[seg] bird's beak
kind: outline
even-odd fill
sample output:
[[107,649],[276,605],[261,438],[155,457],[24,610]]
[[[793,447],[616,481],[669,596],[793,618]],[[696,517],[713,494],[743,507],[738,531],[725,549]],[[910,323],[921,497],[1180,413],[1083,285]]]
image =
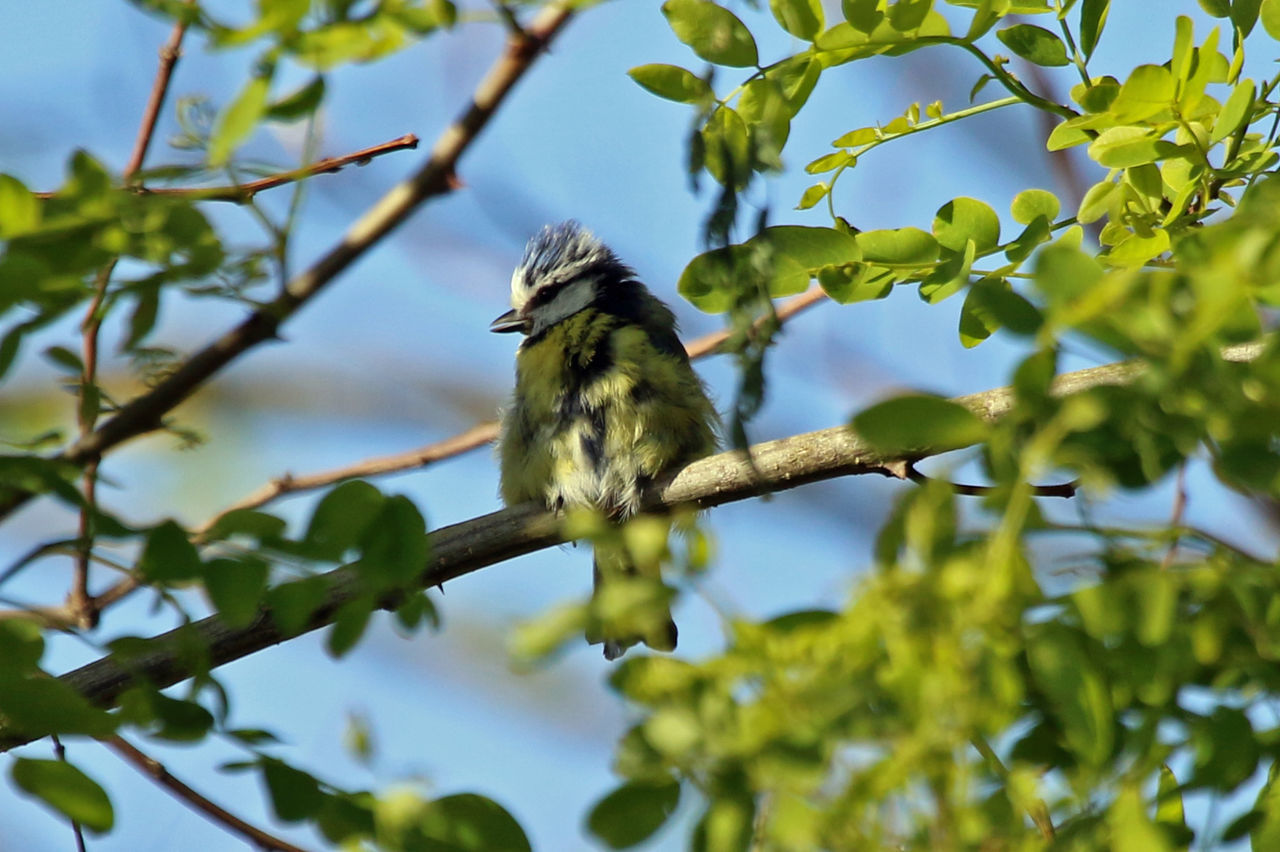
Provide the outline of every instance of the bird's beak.
[[493,320],[489,326],[489,330],[496,333],[527,332],[528,325],[526,319],[520,316],[516,310],[512,309]]

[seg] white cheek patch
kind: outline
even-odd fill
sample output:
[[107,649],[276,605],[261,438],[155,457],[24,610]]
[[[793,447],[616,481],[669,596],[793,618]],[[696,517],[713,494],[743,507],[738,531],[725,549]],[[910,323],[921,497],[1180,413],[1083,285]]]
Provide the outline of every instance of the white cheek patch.
[[592,304],[596,297],[595,280],[580,278],[562,288],[551,301],[534,309],[531,316],[532,324],[530,334],[535,335],[549,327],[573,315]]

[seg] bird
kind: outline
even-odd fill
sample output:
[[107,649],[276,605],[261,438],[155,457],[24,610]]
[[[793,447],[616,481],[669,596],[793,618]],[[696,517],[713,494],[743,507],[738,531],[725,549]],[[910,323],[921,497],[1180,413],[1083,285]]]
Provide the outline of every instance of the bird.
[[[515,388],[501,415],[498,448],[501,498],[508,506],[536,500],[557,513],[576,508],[594,509],[618,525],[639,513],[645,489],[655,480],[713,452],[718,447],[719,417],[679,338],[674,315],[601,240],[575,220],[546,226],[531,238],[511,278],[510,309],[490,323],[491,332],[524,334],[516,353]],[[587,642],[603,645],[605,659],[615,660],[640,641],[654,650],[674,651],[679,636],[665,596],[635,617],[610,624],[607,618],[588,623]],[[657,564],[638,565],[619,538],[595,540],[593,559],[593,594],[598,598],[611,582],[639,576],[660,582]]]

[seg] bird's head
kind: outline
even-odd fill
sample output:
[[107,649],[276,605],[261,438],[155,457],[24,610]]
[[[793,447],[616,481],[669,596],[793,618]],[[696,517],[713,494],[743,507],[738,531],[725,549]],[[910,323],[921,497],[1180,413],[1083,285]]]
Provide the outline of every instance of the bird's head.
[[544,228],[529,241],[521,261],[513,273],[511,283],[511,309],[493,321],[489,329],[494,332],[520,332],[527,335],[535,335],[592,305],[606,286],[631,279],[634,273],[606,246],[588,230],[575,221],[569,221]]

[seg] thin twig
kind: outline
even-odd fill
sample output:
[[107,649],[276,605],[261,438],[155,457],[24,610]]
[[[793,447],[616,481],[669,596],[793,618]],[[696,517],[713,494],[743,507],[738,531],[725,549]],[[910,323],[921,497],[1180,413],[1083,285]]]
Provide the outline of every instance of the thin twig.
[[1185,462],[1179,466],[1176,482],[1174,498],[1169,526],[1175,533],[1162,560],[1161,568],[1166,570],[1172,566],[1179,544],[1181,537],[1179,533],[1183,525],[1183,520],[1188,502],[1188,495],[1186,481],[1187,466]]
[[[1065,483],[1046,485],[1030,485],[1033,496],[1072,498],[1076,495],[1079,485],[1077,479]],[[952,483],[947,483],[954,493],[966,496],[983,496],[993,493],[996,489],[992,486]],[[929,482],[933,479],[920,471],[909,461],[894,471],[902,478],[921,484]]]
[[[86,852],[86,846],[82,828],[78,821],[73,818],[70,821],[73,831],[75,839],[77,852]],[[51,737],[53,744],[55,756],[58,760],[64,763],[68,762],[65,748],[57,734],[52,734]]]
[[[1036,798],[1026,805],[1028,814],[1041,833],[1042,838],[1046,841],[1053,841],[1056,834],[1049,809],[1043,799]],[[984,737],[975,734],[970,741],[988,764],[994,773],[1004,782],[1007,788],[1010,778],[1009,771]]]
[[[101,613],[89,591],[91,555],[94,544],[93,517],[96,511],[96,485],[98,477],[98,458],[91,458],[85,464],[82,486],[84,505],[80,510],[74,579],[66,604],[79,627],[90,629],[96,626]],[[88,405],[88,397],[97,395],[97,376],[100,328],[102,321],[101,310],[117,260],[112,258],[98,273],[93,296],[82,321],[82,373],[80,378],[77,417],[81,440],[86,439],[97,425],[99,404]],[[180,18],[174,25],[159,54],[159,63],[130,157],[123,172],[123,184],[130,184],[144,162],[179,57],[187,25],[187,18]]]
[[109,748],[115,752],[128,763],[150,778],[189,807],[201,813],[217,824],[235,834],[242,836],[258,848],[275,852],[306,852],[301,848],[244,821],[211,801],[171,774],[160,762],[141,751],[118,735],[101,741]]
[[[181,16],[174,24],[168,39],[161,49],[159,65],[140,125],[131,156],[124,169],[124,181],[127,185],[141,168],[153,137],[159,114],[163,106],[176,64],[181,55],[181,46],[188,24],[187,18]],[[188,7],[194,5],[194,0],[187,0]]]
[[323,158],[305,166],[232,186],[210,187],[138,187],[137,191],[142,194],[181,197],[199,201],[228,201],[245,204],[260,192],[299,181],[320,174],[335,173],[350,165],[364,166],[374,158],[397,151],[416,149],[420,140],[415,134],[406,134],[395,139],[339,156]]
[[[191,648],[201,646],[200,671],[205,672],[292,637],[330,624],[344,605],[368,593],[366,581],[351,569],[339,568],[322,575],[326,586],[323,599],[297,633],[286,634],[265,606],[248,626],[231,628],[214,615],[151,638],[132,650],[126,662],[106,656],[58,678],[97,706],[113,707],[123,692],[142,681],[158,689],[169,687],[193,675]],[[731,451],[694,462],[646,493],[645,510],[658,511],[664,507],[688,505],[706,508],[840,476],[871,473],[897,477],[890,468],[897,460],[875,451],[845,425],[755,445],[751,448],[752,464],[746,463],[741,452]],[[537,505],[529,503],[440,528],[430,534],[431,561],[417,579],[416,588],[437,586],[499,562],[565,541],[560,519]],[[1128,384],[1142,375],[1143,366],[1131,362],[1105,365],[1058,376],[1051,387],[1055,395],[1068,395],[1088,388]],[[991,423],[1006,415],[1015,403],[1015,391],[1007,386],[952,400]],[[1222,356],[1234,361],[1250,361],[1262,354],[1263,343],[1227,347]],[[0,750],[31,742],[33,736],[7,730],[0,724]],[[376,602],[379,607],[392,610],[404,602],[406,591],[388,593]],[[937,453],[959,449],[953,445],[930,448]]]
[[[111,418],[53,458],[82,466],[126,441],[159,428],[167,414],[213,376],[249,349],[276,337],[280,326],[417,209],[426,199],[449,193],[459,184],[455,174],[458,161],[481,132],[509,92],[573,14],[571,1],[556,0],[541,9],[524,33],[509,37],[504,51],[478,85],[467,108],[438,138],[427,160],[417,172],[391,190],[349,228],[341,240],[307,270],[290,281],[284,293],[252,313],[245,320],[193,355],[147,392],[124,404]],[[33,491],[13,488],[0,501],[0,520],[7,517],[37,494]]]

